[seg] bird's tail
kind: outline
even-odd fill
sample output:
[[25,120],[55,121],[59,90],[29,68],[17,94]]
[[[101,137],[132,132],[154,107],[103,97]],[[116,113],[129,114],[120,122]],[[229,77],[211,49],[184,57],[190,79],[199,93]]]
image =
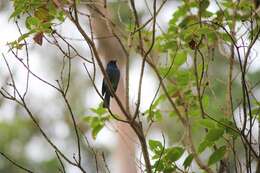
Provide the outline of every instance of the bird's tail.
[[110,94],[109,93],[105,93],[105,95],[103,105],[104,108],[109,108],[110,104]]

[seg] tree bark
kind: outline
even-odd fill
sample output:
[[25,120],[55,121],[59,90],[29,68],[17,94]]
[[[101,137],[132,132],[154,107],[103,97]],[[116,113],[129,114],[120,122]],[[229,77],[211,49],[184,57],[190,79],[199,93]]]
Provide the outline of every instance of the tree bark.
[[[111,60],[117,60],[119,68],[121,73],[121,77],[116,94],[118,95],[122,102],[122,103],[126,103],[124,80],[125,76],[124,68],[126,60],[126,56],[122,47],[118,40],[113,36],[112,28],[111,24],[103,17],[105,16],[109,18],[110,14],[109,10],[102,0],[96,0],[94,4],[90,4],[92,5],[87,7],[91,15],[91,23],[92,31],[96,40],[98,46],[98,50],[103,60],[104,66],[106,66],[106,63]],[[135,142],[136,137],[133,131],[129,125],[117,122],[118,138],[118,142],[116,147],[116,151],[114,152],[112,157],[114,160],[115,168],[115,172],[122,173],[122,172],[127,173],[137,173],[136,167],[135,154]],[[122,115],[122,113],[113,98],[111,101],[111,108],[114,113],[118,115]]]

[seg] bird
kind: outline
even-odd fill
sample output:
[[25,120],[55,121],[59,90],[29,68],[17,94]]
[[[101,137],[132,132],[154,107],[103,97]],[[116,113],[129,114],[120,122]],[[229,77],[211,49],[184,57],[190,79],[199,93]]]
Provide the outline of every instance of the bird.
[[[112,60],[110,61],[109,61],[106,68],[106,72],[109,80],[112,86],[114,92],[116,92],[120,78],[120,71],[118,67],[117,68],[116,60]],[[105,108],[109,108],[110,104],[110,97],[113,97],[113,95],[109,89],[108,85],[104,77],[102,85],[102,95],[104,98],[103,107]]]

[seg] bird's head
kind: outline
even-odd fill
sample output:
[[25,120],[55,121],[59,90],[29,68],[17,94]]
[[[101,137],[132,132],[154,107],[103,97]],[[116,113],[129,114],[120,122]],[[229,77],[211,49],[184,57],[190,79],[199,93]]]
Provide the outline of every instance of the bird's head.
[[111,60],[112,63],[116,64],[117,62],[117,60]]
[[117,60],[116,62],[116,60],[111,60],[111,62],[110,60],[108,64],[112,64],[116,65]]

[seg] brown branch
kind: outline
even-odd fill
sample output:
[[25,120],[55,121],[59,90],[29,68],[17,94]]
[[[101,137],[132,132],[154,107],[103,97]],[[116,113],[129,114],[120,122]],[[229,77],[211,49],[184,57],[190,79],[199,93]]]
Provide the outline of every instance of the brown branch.
[[[26,60],[28,68],[30,67],[29,64],[29,60],[28,45],[26,39],[23,40],[25,46],[26,56]],[[26,85],[26,89],[23,95],[23,97],[25,97],[28,91],[29,85],[29,76],[30,72],[27,70]],[[19,25],[17,21],[15,21],[17,27],[20,34],[21,37],[23,34]]]
[[80,166],[81,164],[81,154],[80,139],[77,126],[74,113],[73,112],[69,102],[67,98],[66,97],[65,93],[61,88],[61,86],[59,82],[57,81],[59,86],[60,90],[59,90],[63,98],[70,113],[72,119],[73,125],[76,135],[77,144],[78,152],[78,162]]
[[[153,15],[151,18],[146,21],[143,25],[138,28],[137,27],[133,33],[134,35],[137,31],[138,32],[144,28],[152,21],[153,21],[154,17]],[[157,11],[156,12],[156,18],[157,16],[163,7],[164,5],[168,0],[164,0],[160,6],[159,7]]]
[[182,115],[180,111],[177,107],[173,100],[172,99],[169,93],[168,92],[163,80],[163,79],[160,74],[156,66],[149,60],[146,61],[154,71],[161,84],[163,91],[167,98],[170,104],[176,113],[178,117],[182,123],[183,124],[185,124],[185,120]]
[[[133,116],[132,120],[135,120],[138,115],[139,111],[140,103],[141,103],[141,99],[142,85],[144,72],[146,60],[148,56],[152,50],[155,42],[155,34],[156,30],[155,32],[156,18],[156,0],[154,0],[153,3],[153,7],[154,17],[153,22],[152,37],[152,41],[150,46],[147,52],[145,52],[142,62],[141,68],[141,72],[138,86],[138,96],[136,105],[136,109],[134,114],[134,118]],[[140,23],[136,22],[137,26],[139,26],[139,24]],[[140,39],[142,39],[140,35],[139,38]],[[138,18],[135,19],[138,21]],[[133,3],[132,7],[134,5]],[[135,7],[132,8],[135,9]]]
[[[60,93],[61,93],[70,112],[71,117],[72,117],[74,128],[76,132],[77,141],[78,143],[78,147],[79,163],[75,163],[73,162],[62,153],[55,144],[51,141],[47,135],[41,127],[28,107],[25,101],[25,98],[21,96],[21,95],[17,89],[18,88],[14,87],[21,101],[20,103],[15,97],[13,100],[19,103],[24,108],[39,130],[49,144],[70,164],[77,167],[84,173],[86,173],[86,171],[81,167],[80,163],[81,159],[80,154],[80,142],[79,135],[77,131],[76,121],[75,120],[74,115],[67,99],[64,94],[63,90],[62,90],[60,85],[59,84],[59,88],[50,83],[43,79],[38,76],[31,71],[18,56],[14,53],[12,49],[11,50],[15,57],[30,73],[30,74],[49,86],[55,89]],[[12,75],[12,73],[10,70],[10,75]]]
[[22,166],[8,157],[5,153],[1,152],[0,153],[3,157],[14,165],[22,170],[23,170],[29,173],[33,173],[34,172]]
[[61,166],[62,170],[61,169],[62,173],[66,173],[64,165],[57,151],[55,151],[57,157]]
[[107,164],[107,163],[104,153],[102,151],[102,158],[106,169],[108,173],[110,173],[110,170]]

